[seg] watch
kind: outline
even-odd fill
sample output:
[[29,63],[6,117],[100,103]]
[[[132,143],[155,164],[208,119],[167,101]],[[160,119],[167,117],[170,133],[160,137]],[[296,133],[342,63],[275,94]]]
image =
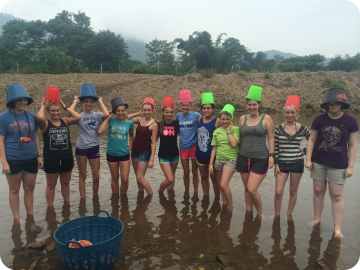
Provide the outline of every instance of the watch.
[[231,132],[227,132],[227,135],[232,134]]
[[43,155],[37,155],[38,159],[39,157],[43,158]]

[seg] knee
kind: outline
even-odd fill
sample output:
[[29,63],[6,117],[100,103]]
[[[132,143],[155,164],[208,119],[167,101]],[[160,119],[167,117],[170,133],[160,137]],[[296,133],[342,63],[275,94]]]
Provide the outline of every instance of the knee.
[[290,197],[296,197],[297,195],[297,189],[290,189]]
[[248,191],[251,196],[255,196],[257,193],[257,189],[253,188],[248,188]]
[[56,184],[49,184],[48,182],[47,187],[47,189],[50,190],[54,190],[56,186]]
[[221,182],[220,186],[222,190],[224,190],[228,189],[228,184],[222,183]]
[[24,191],[27,192],[33,192],[35,188],[35,184],[30,185],[24,186]]
[[137,182],[142,183],[144,179],[142,176],[137,176],[136,178]]
[[198,177],[198,171],[197,170],[193,170],[192,173],[193,177]]
[[339,202],[343,200],[343,198],[342,194],[331,194],[330,196],[332,201],[335,202]]
[[174,181],[174,177],[170,177],[172,178],[166,179],[166,181],[170,184],[172,184]]
[[18,186],[14,186],[9,189],[9,192],[13,195],[18,195],[19,194],[20,186],[19,184]]
[[325,194],[324,190],[320,189],[314,189],[313,192],[314,196],[319,197],[324,195]]
[[125,184],[128,184],[128,178],[124,177],[121,177],[121,182]]
[[65,182],[61,182],[61,186],[64,187],[69,187],[69,185],[70,181],[63,181]]
[[95,182],[99,182],[100,178],[98,175],[96,175],[92,177],[94,183]]
[[86,172],[84,173],[79,172],[79,179],[85,181],[85,180],[87,177],[87,173]]
[[275,194],[275,198],[278,199],[282,199],[283,195],[284,192],[282,191],[276,191]]
[[207,181],[208,179],[208,174],[205,173],[201,173],[200,176],[201,176],[201,180],[203,181]]
[[188,171],[184,171],[184,177],[190,177],[190,172]]

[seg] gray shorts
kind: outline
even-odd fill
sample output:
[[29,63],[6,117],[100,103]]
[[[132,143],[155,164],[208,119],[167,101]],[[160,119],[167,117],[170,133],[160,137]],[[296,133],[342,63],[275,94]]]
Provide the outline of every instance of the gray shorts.
[[215,169],[219,171],[225,170],[228,171],[232,171],[234,172],[236,168],[236,161],[230,160],[224,160],[216,159],[215,162]]
[[311,177],[312,179],[321,180],[326,180],[333,183],[342,185],[345,184],[346,177],[345,179],[344,175],[345,169],[340,169],[332,168],[313,162],[312,163]]

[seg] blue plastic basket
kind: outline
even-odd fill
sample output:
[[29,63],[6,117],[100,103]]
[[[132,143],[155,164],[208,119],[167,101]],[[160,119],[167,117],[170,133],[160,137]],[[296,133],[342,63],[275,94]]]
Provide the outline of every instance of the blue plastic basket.
[[[121,245],[122,240],[123,224],[120,220],[109,216],[108,212],[101,210],[94,216],[86,216],[69,221],[63,224],[55,231],[54,236],[58,254],[63,264],[66,269],[74,269],[78,270],[82,269],[91,270],[103,270],[110,269],[115,261]],[[93,244],[90,246],[82,246],[77,241],[73,241],[72,239],[89,241]],[[69,243],[77,243],[81,248],[70,248]],[[108,217],[100,217],[99,214],[103,212],[106,213]]]

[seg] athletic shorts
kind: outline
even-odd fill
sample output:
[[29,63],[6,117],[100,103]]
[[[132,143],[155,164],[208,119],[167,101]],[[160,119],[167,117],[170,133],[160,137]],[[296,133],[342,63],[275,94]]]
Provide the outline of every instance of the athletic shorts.
[[145,151],[147,152],[142,152],[134,150],[131,150],[131,159],[138,159],[138,162],[144,163],[148,163],[150,159],[151,153],[152,152]]
[[312,163],[311,178],[317,180],[325,180],[333,183],[342,185],[345,184],[346,177],[345,179],[344,175],[345,169],[338,169],[329,167],[313,162]]
[[166,163],[174,163],[178,161],[179,159],[179,155],[169,158],[159,158],[159,164]]
[[10,173],[7,175],[17,175],[21,173],[36,174],[38,173],[38,162],[37,157],[34,157],[34,158],[23,160],[7,160],[8,163],[10,168]]
[[115,156],[108,154],[106,154],[106,156],[107,162],[111,163],[122,162],[129,161],[130,159],[130,155],[128,154],[124,156]]
[[184,150],[180,150],[180,158],[183,159],[196,159],[196,153],[195,155],[196,147],[196,142],[191,148]]
[[252,173],[260,175],[266,175],[268,170],[268,158],[266,159],[249,158],[238,154],[238,158],[236,167],[236,171],[239,173],[244,174]]
[[283,173],[289,174],[290,173],[303,173],[304,171],[304,159],[301,160],[296,162],[288,163],[283,163],[279,162],[278,165],[280,169],[280,172]]
[[48,158],[44,158],[44,169],[45,173],[51,174],[56,173],[64,173],[68,172],[72,170],[74,166],[74,160],[73,156],[70,157],[65,159],[59,160],[49,160]]
[[[210,158],[208,159],[206,159],[196,158],[196,163],[200,166],[209,166],[210,162]],[[215,161],[213,164],[214,167],[215,163]]]
[[95,159],[100,158],[100,156],[99,145],[92,147],[88,149],[79,149],[77,146],[75,150],[75,155],[81,156],[85,156],[89,159]]
[[234,172],[236,168],[236,161],[232,160],[226,160],[216,159],[215,162],[215,168],[217,171],[221,171],[225,170],[226,171],[230,171]]

